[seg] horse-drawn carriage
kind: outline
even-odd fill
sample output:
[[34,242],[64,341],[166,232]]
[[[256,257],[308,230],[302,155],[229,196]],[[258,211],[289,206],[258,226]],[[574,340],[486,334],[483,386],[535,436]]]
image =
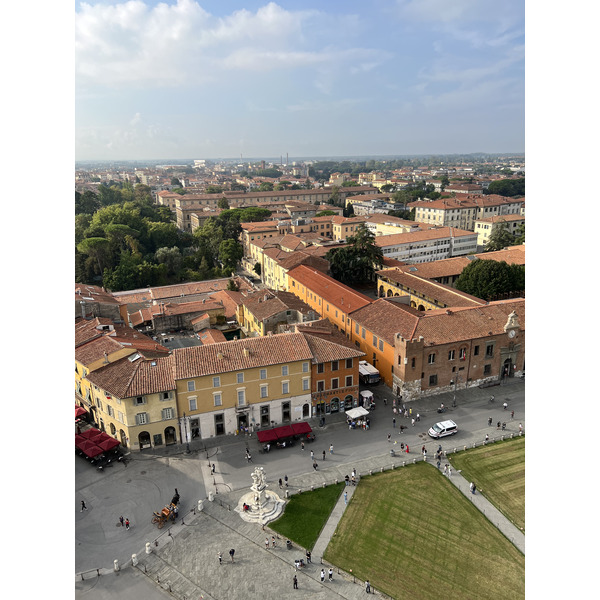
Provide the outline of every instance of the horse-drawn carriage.
[[166,523],[170,520],[174,522],[178,515],[178,505],[180,497],[176,488],[175,493],[170,504],[164,507],[160,512],[156,511],[153,511],[152,524],[156,524],[159,529],[163,528]]

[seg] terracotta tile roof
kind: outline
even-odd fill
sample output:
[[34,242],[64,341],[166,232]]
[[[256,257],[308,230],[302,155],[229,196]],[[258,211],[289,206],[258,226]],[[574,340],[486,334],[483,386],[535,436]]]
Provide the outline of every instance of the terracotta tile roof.
[[491,217],[477,219],[478,222],[487,222],[496,223],[506,221],[506,222],[515,221],[524,221],[526,216],[519,214],[510,214],[508,215],[499,215]]
[[418,322],[419,318],[423,313],[415,310],[406,305],[398,303],[386,298],[380,298],[369,305],[351,313],[352,320],[360,326],[370,331],[390,345],[394,346],[394,337],[399,332],[403,337],[411,339]]
[[226,319],[236,318],[238,306],[242,304],[245,297],[241,291],[224,290],[216,293],[212,297],[214,300],[220,302],[224,307]]
[[112,293],[108,292],[101,287],[87,284],[75,284],[75,296],[77,301],[85,300],[103,303],[115,304],[119,305],[119,302]]
[[313,337],[319,337],[354,350],[358,348],[327,319],[318,319],[320,320],[312,321],[307,323],[295,324],[295,331],[308,334]]
[[132,361],[128,356],[88,374],[87,379],[93,384],[121,399],[162,392],[175,390],[175,381],[173,375],[172,356],[147,360],[141,357]]
[[271,336],[250,338],[213,344],[205,346],[177,349],[173,351],[175,380],[186,379],[208,375],[311,359],[312,353],[303,335],[295,333],[285,333]]
[[451,227],[439,227],[441,228],[430,229],[412,232],[386,235],[376,236],[375,241],[376,245],[383,247],[394,246],[399,244],[412,243],[423,241],[431,240],[454,237],[477,236],[473,231],[463,230]]
[[485,338],[490,336],[502,334],[509,315],[512,311],[516,311],[521,329],[525,330],[525,299],[517,299],[492,302],[484,306],[471,308],[442,309],[424,312],[419,320],[416,330],[412,337],[424,336],[425,345],[445,344],[457,341]]
[[447,285],[431,281],[423,277],[410,272],[405,272],[399,269],[390,269],[388,270],[377,271],[378,275],[384,276],[398,284],[404,286],[410,290],[422,295],[429,299],[435,300],[437,304],[442,304],[445,306],[469,306],[485,304],[485,301],[455,289]]
[[492,260],[505,261],[509,264],[525,264],[525,244],[521,244],[523,245],[511,246],[499,251],[488,252],[477,254],[476,256],[481,259]]
[[442,198],[432,201],[419,201],[411,202],[406,205],[410,208],[414,208],[445,209],[476,208],[481,208],[512,204],[521,202],[522,198],[510,198],[497,195],[471,195],[466,194],[451,198],[453,197]]
[[223,342],[227,341],[224,335],[220,330],[212,329],[206,329],[199,333],[198,334],[199,338],[203,345]]
[[79,346],[91,340],[105,335],[105,332],[97,328],[104,326],[114,326],[114,322],[108,318],[95,317],[95,318],[89,320],[80,318],[77,319],[75,325],[75,347]]
[[366,354],[355,347],[350,347],[345,344],[340,344],[330,340],[325,339],[323,336],[304,333],[305,338],[313,355],[313,364],[329,362],[336,360],[344,360],[350,358],[358,358]]
[[290,310],[294,310],[306,315],[314,311],[310,306],[291,293],[283,291],[277,292],[262,291],[248,296],[244,301],[244,305],[247,309],[258,321],[262,321],[284,311]]
[[288,276],[294,279],[317,295],[321,297],[327,302],[347,313],[371,303],[371,299],[347,286],[324,274],[316,270],[305,265],[301,265],[288,272]]
[[194,302],[187,302],[174,304],[168,303],[162,305],[162,308],[158,305],[152,307],[153,313],[155,316],[161,314],[168,316],[187,314],[198,312],[205,312],[211,310],[225,309],[219,301],[196,301]]

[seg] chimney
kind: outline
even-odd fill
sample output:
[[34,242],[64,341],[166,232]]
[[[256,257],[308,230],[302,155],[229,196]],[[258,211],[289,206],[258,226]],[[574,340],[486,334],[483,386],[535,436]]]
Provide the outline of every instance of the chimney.
[[243,353],[245,357],[249,357],[250,355],[250,350],[246,347],[243,348]]
[[104,364],[108,364],[109,363],[108,356],[107,352],[105,350],[104,353]]
[[217,359],[222,360],[224,357],[225,356],[221,353],[223,352],[218,352],[217,355]]

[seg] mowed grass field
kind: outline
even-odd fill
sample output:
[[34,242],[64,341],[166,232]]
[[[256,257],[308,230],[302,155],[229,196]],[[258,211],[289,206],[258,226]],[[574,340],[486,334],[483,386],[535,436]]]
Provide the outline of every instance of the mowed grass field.
[[461,600],[469,599],[490,600],[523,598],[525,593],[525,573],[524,556],[435,467],[426,463],[417,464],[362,478],[325,553],[326,560],[363,580],[369,579],[373,586],[394,598]]
[[318,488],[313,491],[293,495],[287,504],[283,515],[268,526],[281,535],[295,542],[305,548],[311,550],[316,542],[335,505],[346,483],[341,483],[323,488]]
[[449,458],[454,468],[462,471],[462,475],[469,481],[473,481],[481,493],[518,527],[525,531],[525,437],[520,437],[490,444],[449,456]]

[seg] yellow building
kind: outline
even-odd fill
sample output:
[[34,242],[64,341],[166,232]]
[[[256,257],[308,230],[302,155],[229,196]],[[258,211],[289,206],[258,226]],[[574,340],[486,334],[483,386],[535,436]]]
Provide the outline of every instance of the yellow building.
[[286,333],[272,336],[249,338],[191,348],[176,349],[173,353],[174,374],[179,415],[183,415],[191,430],[197,428],[200,436],[205,438],[234,433],[246,428],[253,429],[300,420],[310,416],[311,396],[311,367],[312,353],[303,335],[295,333]]
[[127,357],[122,358],[90,373],[87,378],[91,387],[91,400],[94,406],[99,428],[119,440],[123,447],[135,450],[178,443],[181,438],[178,434],[178,418],[171,356],[145,360],[138,352]]

